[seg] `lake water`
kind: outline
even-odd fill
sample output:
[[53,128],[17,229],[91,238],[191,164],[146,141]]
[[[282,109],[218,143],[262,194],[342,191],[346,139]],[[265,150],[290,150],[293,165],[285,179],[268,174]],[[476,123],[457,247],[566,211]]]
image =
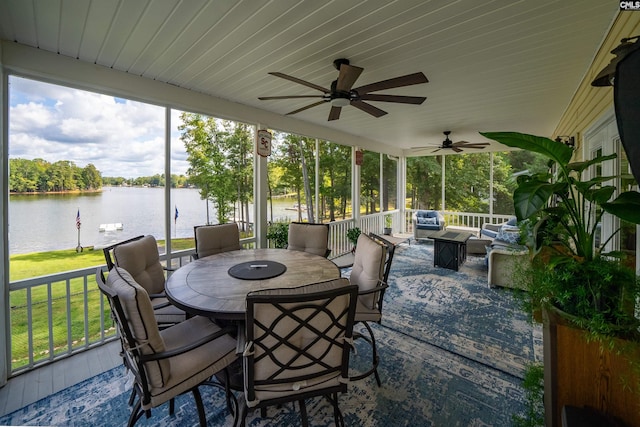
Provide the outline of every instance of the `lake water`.
[[[11,255],[24,253],[75,248],[78,242],[78,231],[76,227],[76,216],[79,208],[81,219],[80,242],[82,246],[91,246],[100,247],[142,234],[150,234],[159,239],[165,239],[164,218],[164,188],[116,187],[104,187],[100,193],[75,194],[11,195],[9,206],[9,246]],[[179,211],[178,219],[172,226],[171,237],[193,237],[193,226],[207,223],[207,202],[201,199],[197,189],[171,189],[171,217],[174,217],[174,205]],[[297,220],[297,212],[292,210],[292,198],[274,201],[274,220],[282,219]],[[123,230],[99,232],[99,224],[112,224],[123,223]],[[216,222],[214,206],[209,202],[209,218],[212,223]],[[250,216],[254,215],[251,207]]]

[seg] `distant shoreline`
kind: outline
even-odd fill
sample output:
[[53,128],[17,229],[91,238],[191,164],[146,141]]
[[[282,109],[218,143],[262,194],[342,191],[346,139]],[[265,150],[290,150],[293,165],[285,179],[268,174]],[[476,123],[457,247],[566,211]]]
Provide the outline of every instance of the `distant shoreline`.
[[59,191],[37,192],[10,192],[9,195],[38,195],[61,194],[74,194],[93,193],[102,192],[102,188],[94,190],[71,190]]

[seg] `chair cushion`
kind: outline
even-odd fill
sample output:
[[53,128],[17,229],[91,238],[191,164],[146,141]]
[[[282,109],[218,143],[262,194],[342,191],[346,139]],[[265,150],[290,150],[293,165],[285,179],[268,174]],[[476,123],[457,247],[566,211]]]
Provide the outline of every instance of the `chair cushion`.
[[287,249],[293,250],[302,251],[322,256],[326,256],[328,247],[328,243],[329,227],[325,224],[313,224],[293,222],[289,224],[288,241]]
[[[369,290],[379,285],[383,278],[384,264],[386,256],[386,248],[363,233],[359,236],[356,247],[354,262],[350,276],[350,283],[358,286],[360,291]],[[359,295],[359,300],[365,307],[374,308],[377,300],[376,294]]]
[[237,224],[232,223],[207,226],[199,226],[195,228],[196,251],[199,258],[201,258],[218,253],[232,251],[241,249],[239,230]]
[[113,251],[114,260],[116,265],[125,269],[137,283],[145,289],[150,294],[160,294],[164,292],[165,281],[164,270],[160,262],[156,239],[153,236],[149,235],[138,240],[116,246]]
[[[110,272],[107,278],[107,284],[118,296],[129,325],[129,327],[141,354],[153,354],[165,351],[165,343],[159,331],[151,301],[145,289],[139,285],[125,269],[115,266]],[[170,377],[170,364],[168,360],[151,361],[145,364],[146,372],[149,382],[154,387],[163,387]]]

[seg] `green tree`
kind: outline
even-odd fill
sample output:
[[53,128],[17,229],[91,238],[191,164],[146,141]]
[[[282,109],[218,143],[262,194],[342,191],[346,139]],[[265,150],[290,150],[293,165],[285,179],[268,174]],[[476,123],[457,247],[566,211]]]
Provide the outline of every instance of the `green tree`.
[[372,151],[365,151],[363,157],[363,162],[360,168],[360,178],[361,182],[360,191],[361,204],[364,209],[364,214],[371,214],[379,211],[380,203],[380,154]]
[[102,181],[101,174],[93,164],[89,164],[83,168],[81,174],[84,185],[83,184],[83,189],[98,189],[102,187]]
[[189,168],[187,172],[189,178],[200,190],[201,199],[208,199],[215,205],[218,223],[226,223],[233,210],[232,206],[236,196],[236,186],[233,180],[234,176],[228,165],[226,147],[226,140],[229,135],[223,129],[219,129],[217,119],[196,114],[184,112],[180,116],[182,123],[178,128],[182,133],[181,137],[188,155]]
[[406,175],[407,195],[410,199],[409,209],[441,209],[441,188],[442,170],[441,163],[442,156],[424,156],[422,157],[411,157],[407,159],[407,171]]
[[246,226],[249,222],[249,205],[253,196],[253,186],[252,182],[253,172],[252,152],[253,142],[253,135],[248,125],[240,123],[225,121],[223,124],[227,137],[223,139],[227,156],[227,161],[233,181],[236,187],[236,199],[239,203],[239,216],[243,230],[246,230]]
[[318,214],[320,223],[325,216],[325,212],[328,217],[329,221],[335,221],[337,216],[345,220],[347,212],[347,206],[351,199],[351,147],[341,145],[325,141],[320,142],[319,157],[319,164],[321,175],[319,189],[322,203],[321,214]]
[[302,221],[302,206],[305,204],[311,204],[312,200],[310,195],[304,198],[302,193],[304,188],[303,173],[303,162],[302,158],[305,154],[307,140],[300,136],[291,134],[278,133],[276,138],[277,142],[274,148],[275,155],[272,161],[279,167],[282,173],[278,183],[281,188],[284,188],[286,193],[294,192],[298,206],[298,221]]

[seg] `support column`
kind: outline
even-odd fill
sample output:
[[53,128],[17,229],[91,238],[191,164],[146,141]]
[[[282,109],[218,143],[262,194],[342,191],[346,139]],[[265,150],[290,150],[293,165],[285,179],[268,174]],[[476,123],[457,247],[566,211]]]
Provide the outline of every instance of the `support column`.
[[401,221],[400,228],[400,233],[407,233],[406,220],[406,168],[407,164],[406,157],[403,156],[398,159],[397,168],[397,181],[398,183],[397,188],[398,208],[400,212]]
[[446,208],[445,198],[446,196],[445,187],[446,175],[445,156],[441,155],[442,160],[441,163],[442,172],[441,175],[442,178],[441,183],[441,210],[444,212]]
[[[0,185],[2,193],[0,200],[0,210],[2,217],[2,232],[0,233],[2,241],[0,248],[0,256],[3,268],[0,268],[0,343],[4,344],[0,346],[5,350],[0,350],[0,388],[6,384],[10,370],[10,323],[9,290],[9,276],[8,215],[9,192],[8,183],[8,138],[8,76],[3,70],[2,64],[0,64],[1,103],[0,104],[0,133],[1,137],[0,154],[2,154],[2,159],[0,165],[0,169],[3,179],[0,179]],[[2,58],[1,51],[1,44],[0,47],[0,58]]]
[[265,129],[264,125],[258,124],[254,129],[254,233],[257,248],[267,248],[267,236],[266,238],[268,223],[267,207],[268,187],[267,158],[258,155],[256,149],[257,145],[258,129]]
[[360,167],[356,165],[355,158],[358,147],[352,147],[351,159],[352,169],[352,184],[351,188],[352,198],[352,217],[353,217],[355,226],[359,227],[360,209]]
[[[170,256],[171,252],[171,237],[177,233],[172,233],[172,229],[177,227],[175,219],[175,213],[172,209],[171,202],[171,108],[165,106],[165,163],[164,167],[165,173],[165,185],[164,189],[165,211],[165,252],[167,255],[167,266],[171,268],[172,260]],[[172,228],[172,220],[174,220],[174,225]]]
[[494,177],[494,154],[492,151],[490,154],[490,171],[489,184],[490,182],[489,197],[490,202],[489,205],[489,214],[493,224],[494,206],[494,187],[493,183]]

